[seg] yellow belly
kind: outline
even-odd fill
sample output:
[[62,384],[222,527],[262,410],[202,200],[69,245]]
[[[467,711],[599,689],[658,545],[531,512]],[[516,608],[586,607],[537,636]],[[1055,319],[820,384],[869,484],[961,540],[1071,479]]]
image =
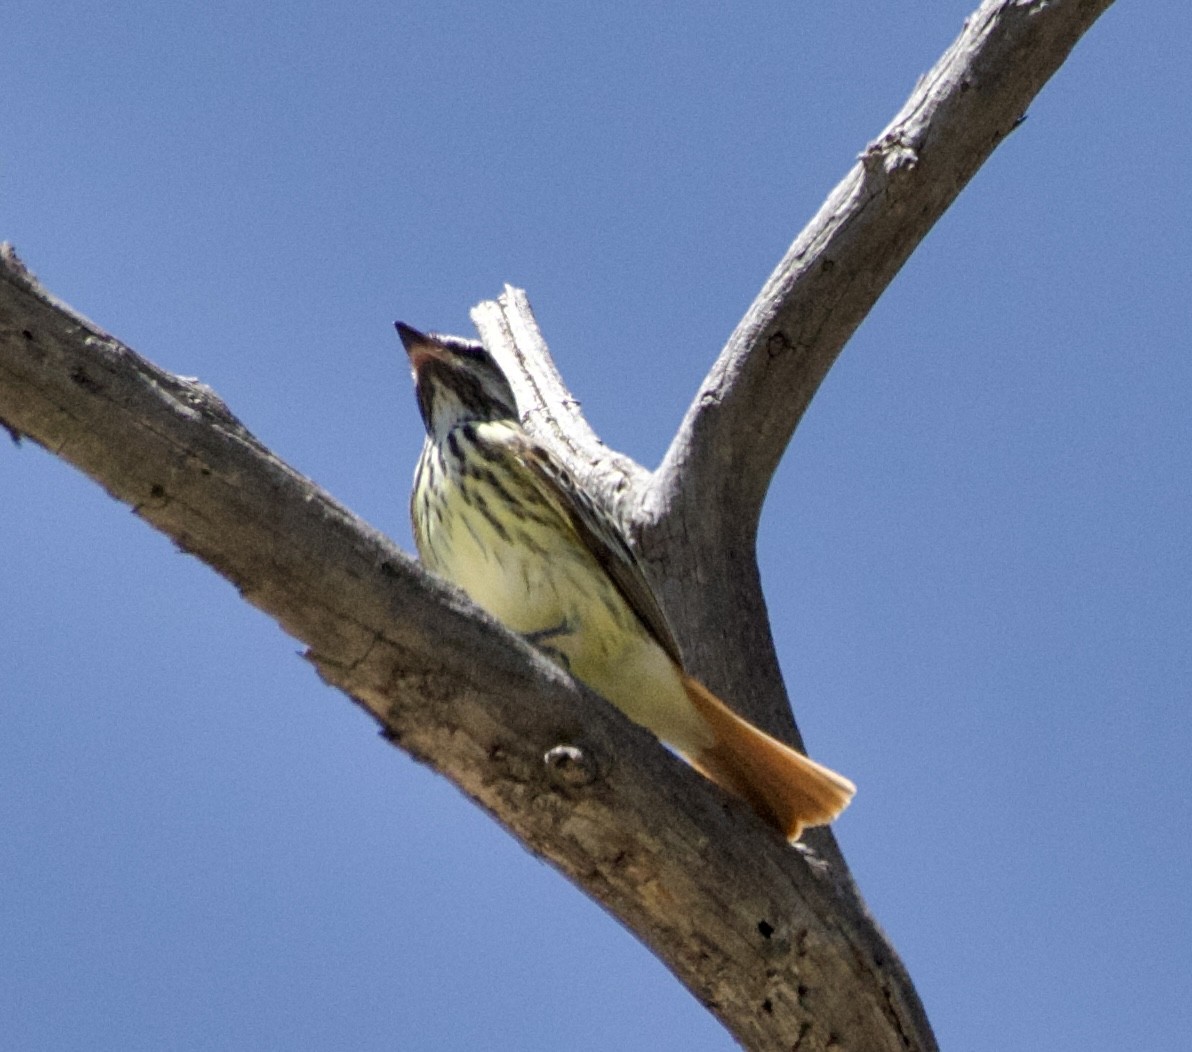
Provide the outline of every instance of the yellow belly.
[[536,502],[522,518],[494,512],[518,488],[504,478],[504,494],[475,476],[463,479],[446,471],[437,486],[438,506],[414,502],[415,534],[424,565],[463,589],[475,603],[511,629],[526,636],[571,673],[666,742],[687,753],[696,752],[710,743],[710,732],[689,701],[674,663],[641,623],[587,547],[564,519],[551,509]]

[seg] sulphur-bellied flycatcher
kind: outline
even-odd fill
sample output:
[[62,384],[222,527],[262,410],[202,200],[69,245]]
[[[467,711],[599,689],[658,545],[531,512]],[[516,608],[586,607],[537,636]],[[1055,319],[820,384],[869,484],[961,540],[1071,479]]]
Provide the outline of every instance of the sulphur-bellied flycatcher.
[[574,481],[552,455],[522,428],[513,390],[492,357],[478,343],[418,331],[397,322],[398,332],[410,359],[427,437],[416,471],[411,506],[415,540],[424,565],[463,589],[478,606],[526,637],[578,678],[671,746],[712,781],[743,798],[793,842],[805,827],[830,822],[846,806],[856,790],[851,782],[748,723],[684,671],[679,648],[639,564],[619,527]]

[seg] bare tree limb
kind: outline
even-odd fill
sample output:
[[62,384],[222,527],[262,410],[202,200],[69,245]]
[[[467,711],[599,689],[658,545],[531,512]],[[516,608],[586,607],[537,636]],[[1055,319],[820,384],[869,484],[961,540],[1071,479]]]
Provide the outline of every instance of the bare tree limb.
[[445,775],[536,853],[546,858],[638,935],[747,1048],[829,1048],[845,1034],[861,1048],[892,1051],[935,1048],[929,1027],[900,964],[855,897],[846,873],[808,852],[791,849],[745,807],[721,793],[602,700],[579,687],[523,642],[473,608],[462,595],[428,575],[388,541],[262,447],[207,388],[158,369],[42,291],[8,253],[0,267],[0,420],[81,469],[184,549],[202,558],[309,648],[307,655],[325,680],[341,688],[378,720],[386,737]]
[[[916,88],[897,116],[871,144],[791,246],[728,341],[687,414],[655,478],[654,508],[683,519],[682,533],[690,538],[709,507],[727,507],[751,538],[771,477],[800,418],[837,356],[903,263],[996,147],[1018,125],[1034,97],[1112,0],[987,0],[966,22],[962,33]],[[691,501],[698,501],[700,514],[693,515]]]

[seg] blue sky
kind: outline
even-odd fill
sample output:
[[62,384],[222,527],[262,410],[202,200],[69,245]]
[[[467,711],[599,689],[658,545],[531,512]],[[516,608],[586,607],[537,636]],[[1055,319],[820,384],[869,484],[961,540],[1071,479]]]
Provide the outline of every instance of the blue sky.
[[[946,1049],[1185,1049],[1192,1026],[1192,773],[1192,496],[1188,97],[1188,5],[1159,0],[1111,8],[896,279],[821,388],[775,480],[760,538],[763,573],[783,667],[810,750],[860,785],[837,831],[863,893],[905,960]],[[468,334],[468,308],[510,282],[526,288],[563,373],[606,442],[655,466],[701,377],[789,241],[959,30],[969,3],[510,4],[33,4],[7,5],[0,228],[52,291],[164,367],[208,382],[263,441],[409,550],[406,495],[422,432],[391,321]],[[30,445],[0,448],[0,1031],[13,1049],[731,1049],[730,1039],[635,940],[432,774],[384,744],[357,709],[320,683],[279,628],[73,470]]]

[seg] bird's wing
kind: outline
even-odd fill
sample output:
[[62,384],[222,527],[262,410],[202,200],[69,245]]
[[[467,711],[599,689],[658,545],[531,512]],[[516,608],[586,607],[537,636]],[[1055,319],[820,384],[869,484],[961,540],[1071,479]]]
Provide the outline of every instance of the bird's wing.
[[612,581],[626,602],[649,632],[679,667],[683,665],[680,651],[668,622],[635,555],[618,524],[576,483],[569,473],[545,448],[520,431],[510,436],[509,449],[524,463],[546,500],[558,510]]

